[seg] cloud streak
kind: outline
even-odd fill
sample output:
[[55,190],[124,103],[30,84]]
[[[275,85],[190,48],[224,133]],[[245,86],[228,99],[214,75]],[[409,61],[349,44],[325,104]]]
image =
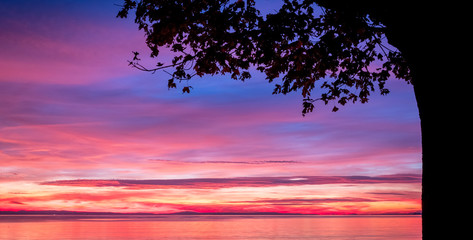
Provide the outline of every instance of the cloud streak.
[[304,198],[296,198],[290,199],[292,198],[284,199],[264,199],[251,201],[247,201],[247,203],[271,204],[274,205],[311,205],[323,203],[333,203],[348,202],[352,203],[357,202],[376,202],[377,200],[366,198],[359,198],[348,197],[344,198],[310,198],[312,199]]
[[155,162],[162,162],[166,163],[183,164],[181,163],[188,164],[246,164],[253,165],[274,164],[284,164],[291,163],[289,164],[297,163],[301,163],[297,161],[287,160],[267,160],[247,161],[181,161],[171,160],[155,159],[151,159],[148,161]]
[[310,185],[335,184],[367,184],[390,183],[421,183],[421,176],[410,174],[398,174],[396,175],[374,176],[304,176],[282,177],[247,177],[225,178],[206,178],[184,179],[168,179],[134,180],[100,180],[86,179],[68,180],[46,181],[39,184],[46,185],[69,186],[80,187],[122,187],[132,189],[159,189],[180,188],[215,189],[220,188],[243,187],[262,187],[285,186]]

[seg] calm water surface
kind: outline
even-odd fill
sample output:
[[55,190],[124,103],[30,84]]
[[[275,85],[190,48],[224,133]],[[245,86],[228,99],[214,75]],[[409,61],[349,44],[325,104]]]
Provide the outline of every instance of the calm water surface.
[[16,216],[0,215],[0,240],[124,240],[284,240],[288,239],[341,240],[421,240],[421,216],[416,216],[171,216],[116,216],[111,215],[93,216]]

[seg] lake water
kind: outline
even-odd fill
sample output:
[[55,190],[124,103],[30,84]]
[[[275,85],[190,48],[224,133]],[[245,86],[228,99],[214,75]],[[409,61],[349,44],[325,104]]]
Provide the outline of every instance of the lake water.
[[210,216],[194,215],[179,216],[173,215],[155,216],[137,215],[123,216],[111,215],[81,216],[77,215],[71,216],[34,216],[0,215],[0,240],[125,240],[287,240],[294,239],[301,240],[305,239],[322,240],[421,240],[421,216],[268,216]]

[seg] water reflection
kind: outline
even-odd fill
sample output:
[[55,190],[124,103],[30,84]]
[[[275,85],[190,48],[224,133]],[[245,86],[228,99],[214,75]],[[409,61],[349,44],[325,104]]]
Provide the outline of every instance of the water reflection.
[[148,239],[171,240],[219,240],[246,239],[250,240],[289,239],[312,239],[343,240],[353,239],[366,240],[370,239],[385,240],[401,239],[406,240],[421,240],[421,216],[415,216],[146,216],[134,215],[118,217],[117,216],[0,216],[0,240],[52,240],[56,239],[67,240],[77,240],[81,239],[94,240],[139,240]]

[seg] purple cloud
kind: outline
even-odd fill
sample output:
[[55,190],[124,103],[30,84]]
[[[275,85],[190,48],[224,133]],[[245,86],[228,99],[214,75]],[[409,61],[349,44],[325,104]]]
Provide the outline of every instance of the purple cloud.
[[[345,198],[299,198],[277,199],[263,199],[251,201],[244,201],[244,203],[256,203],[276,205],[312,205],[320,203],[325,203],[348,202],[375,202],[378,200],[376,200],[365,198],[343,197]],[[237,202],[240,203],[242,202]]]
[[373,176],[305,176],[283,177],[247,177],[225,178],[205,178],[183,179],[159,179],[137,180],[128,180],[124,179],[110,180],[86,179],[67,180],[47,181],[40,184],[45,185],[72,186],[87,187],[124,187],[134,189],[154,189],[177,188],[195,188],[210,189],[234,187],[260,187],[283,186],[310,185],[333,184],[366,184],[389,183],[421,183],[421,176],[413,174],[395,174],[396,175]]

